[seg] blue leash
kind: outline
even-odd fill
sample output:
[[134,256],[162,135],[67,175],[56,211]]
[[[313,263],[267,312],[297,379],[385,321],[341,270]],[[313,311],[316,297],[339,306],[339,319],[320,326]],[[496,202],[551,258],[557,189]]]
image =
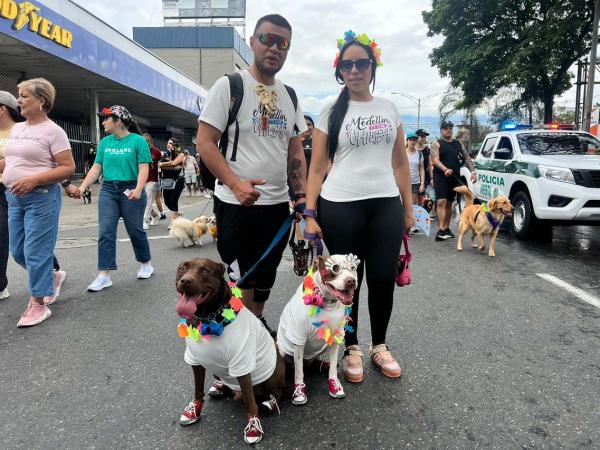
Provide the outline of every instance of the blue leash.
[[246,278],[253,272],[254,272],[259,265],[273,249],[278,242],[282,239],[287,231],[288,233],[295,218],[295,212],[291,212],[293,213],[288,217],[287,217],[270,244],[263,254],[258,260],[236,283],[238,286],[245,281]]

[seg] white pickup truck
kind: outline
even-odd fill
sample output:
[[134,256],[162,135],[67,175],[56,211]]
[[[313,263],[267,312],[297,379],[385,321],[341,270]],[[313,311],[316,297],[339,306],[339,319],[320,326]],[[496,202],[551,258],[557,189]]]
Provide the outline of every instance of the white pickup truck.
[[461,168],[461,178],[479,199],[485,201],[500,195],[508,195],[514,207],[512,229],[517,238],[532,237],[546,240],[552,237],[552,225],[600,225],[600,141],[588,133],[577,131],[539,129],[517,130],[511,131],[500,131],[487,135],[479,152],[473,160],[477,177],[477,183],[471,183],[469,171],[466,167]]

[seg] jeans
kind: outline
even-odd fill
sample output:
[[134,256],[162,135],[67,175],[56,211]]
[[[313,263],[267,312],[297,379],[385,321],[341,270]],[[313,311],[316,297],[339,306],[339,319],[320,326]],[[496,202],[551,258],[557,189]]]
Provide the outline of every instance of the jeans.
[[117,229],[119,218],[123,218],[124,224],[132,244],[136,259],[139,263],[145,263],[151,261],[150,249],[146,233],[143,227],[144,212],[146,205],[146,194],[143,189],[139,200],[129,200],[123,192],[128,189],[134,190],[136,186],[136,181],[105,181],[101,188],[98,201],[99,238],[98,243],[98,270],[117,270],[116,255],[116,249]]
[[59,217],[61,206],[61,190],[58,184],[40,186],[30,193],[19,196],[14,195],[7,189],[6,194],[9,207],[8,217],[10,250],[16,262],[27,270],[30,295],[38,298],[54,295],[54,251],[57,237]]
[[156,194],[157,188],[157,183],[150,181],[145,184],[145,190],[147,198],[146,206],[144,214],[144,222],[150,222],[153,205]]
[[7,276],[7,265],[9,253],[9,240],[8,217],[8,206],[5,192],[6,188],[0,184],[0,293],[6,288],[8,283]]

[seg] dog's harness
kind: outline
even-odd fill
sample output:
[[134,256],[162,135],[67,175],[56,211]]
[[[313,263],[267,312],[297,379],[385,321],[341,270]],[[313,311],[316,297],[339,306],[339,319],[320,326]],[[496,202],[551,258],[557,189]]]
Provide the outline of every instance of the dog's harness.
[[487,208],[487,204],[483,203],[480,210],[478,211],[477,212],[474,218],[474,221],[476,221],[478,217],[480,212],[485,212],[487,219],[491,225],[492,226],[492,230],[495,230],[500,225],[501,221],[502,220],[496,220],[491,213]]

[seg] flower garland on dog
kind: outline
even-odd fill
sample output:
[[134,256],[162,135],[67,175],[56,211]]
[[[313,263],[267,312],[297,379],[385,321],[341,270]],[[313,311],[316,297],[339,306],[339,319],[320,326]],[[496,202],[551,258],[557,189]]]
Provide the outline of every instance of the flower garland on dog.
[[178,334],[181,338],[185,338],[189,337],[198,343],[201,339],[209,341],[214,336],[220,336],[223,332],[225,326],[233,322],[236,318],[239,311],[244,307],[241,300],[242,296],[242,291],[232,282],[228,282],[232,295],[228,303],[225,304],[216,311],[206,318],[199,318],[199,323],[195,327],[187,323],[186,319],[181,319],[178,328]]
[[[350,316],[351,310],[351,305],[345,308],[345,318],[338,325],[334,334],[327,325],[329,322],[329,318],[324,318],[311,323],[318,329],[317,334],[318,339],[323,340],[329,346],[334,342],[341,345],[343,342],[344,329],[352,333],[354,328],[347,323],[352,320]],[[309,318],[319,315],[324,305],[324,296],[315,284],[312,276],[314,275],[314,268],[310,267],[307,275],[304,279],[303,286],[303,300],[305,305],[309,306],[308,311]]]
[[338,51],[332,67],[336,68],[340,57],[341,49],[347,44],[353,42],[358,42],[363,45],[371,47],[373,51],[376,61],[377,67],[383,66],[383,62],[381,60],[381,49],[375,41],[370,39],[367,34],[363,33],[357,36],[355,32],[351,30],[349,30],[344,33],[344,37],[337,40],[337,45]]

